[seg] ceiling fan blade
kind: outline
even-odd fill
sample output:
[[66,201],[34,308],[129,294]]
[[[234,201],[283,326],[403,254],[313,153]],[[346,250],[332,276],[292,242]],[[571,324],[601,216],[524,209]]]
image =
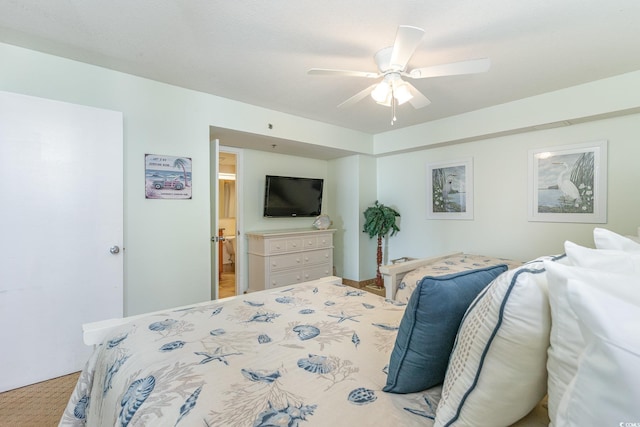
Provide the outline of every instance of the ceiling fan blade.
[[415,51],[424,34],[424,30],[423,29],[411,26],[401,25],[398,29],[392,51],[389,65],[391,70],[392,69],[400,71],[404,70],[408,62]]
[[481,59],[469,60],[414,69],[404,75],[415,79],[445,76],[471,74],[485,72],[489,70],[491,63],[488,58],[483,58]]
[[431,103],[431,101],[418,90],[414,86],[407,82],[408,88],[409,86],[409,91],[413,97],[409,101],[415,109],[423,108]]
[[355,77],[376,78],[380,76],[380,74],[376,73],[360,71],[347,70],[333,69],[329,69],[313,68],[307,71],[309,75],[325,75],[348,76]]
[[336,107],[339,108],[344,108],[352,105],[360,101],[368,96],[371,92],[377,85],[377,83],[376,83],[359,92],[353,96],[343,102]]

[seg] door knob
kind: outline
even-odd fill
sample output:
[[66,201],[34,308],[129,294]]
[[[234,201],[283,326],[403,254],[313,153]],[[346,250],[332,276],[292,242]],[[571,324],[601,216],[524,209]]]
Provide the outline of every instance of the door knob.
[[110,253],[116,255],[114,254],[118,254],[120,251],[120,250],[119,246],[115,245],[116,246],[112,246],[109,250]]

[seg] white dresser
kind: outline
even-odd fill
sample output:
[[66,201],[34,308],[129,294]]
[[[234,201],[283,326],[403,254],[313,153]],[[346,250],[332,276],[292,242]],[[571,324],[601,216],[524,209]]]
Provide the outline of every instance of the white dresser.
[[281,230],[254,232],[246,233],[248,241],[249,292],[278,287],[312,280],[333,275],[333,234],[335,229],[320,230],[312,229],[292,229],[290,230]]

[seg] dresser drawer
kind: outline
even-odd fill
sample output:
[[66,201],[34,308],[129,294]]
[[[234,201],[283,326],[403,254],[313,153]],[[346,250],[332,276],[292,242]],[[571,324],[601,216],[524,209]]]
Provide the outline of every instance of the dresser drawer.
[[302,281],[308,281],[318,279],[324,277],[331,276],[333,272],[331,267],[327,263],[327,265],[320,266],[309,268],[304,268],[303,273]]
[[332,234],[329,234],[325,235],[319,236],[315,239],[317,239],[317,247],[320,248],[329,247],[333,247],[333,244],[332,239],[333,235]]
[[295,271],[273,274],[270,275],[269,281],[267,284],[267,288],[274,288],[294,284],[304,282],[303,277],[304,275],[302,270],[295,270]]
[[323,250],[309,251],[301,254],[303,258],[303,264],[308,265],[328,263],[332,258],[332,250],[328,249]]
[[302,250],[304,247],[303,238],[291,238],[289,239],[276,239],[268,241],[267,255],[272,254],[284,253],[289,252],[296,252]]
[[303,241],[303,245],[305,250],[314,249],[319,246],[318,245],[317,238],[314,236],[310,237],[306,237],[302,239]]
[[274,288],[308,281],[330,276],[332,273],[332,268],[328,265],[323,265],[304,269],[275,273],[271,274],[269,279],[268,288]]
[[269,270],[273,272],[279,271],[285,269],[297,267],[302,266],[304,262],[304,253],[295,253],[293,254],[274,255],[268,258]]

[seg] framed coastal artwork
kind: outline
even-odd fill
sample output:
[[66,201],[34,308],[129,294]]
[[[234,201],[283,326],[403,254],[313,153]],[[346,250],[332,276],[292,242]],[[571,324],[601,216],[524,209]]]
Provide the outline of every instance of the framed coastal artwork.
[[529,192],[528,221],[592,223],[606,223],[607,219],[607,140],[529,150]]
[[149,154],[145,154],[145,197],[148,199],[192,199],[192,159],[188,157],[179,157],[163,155]]
[[473,219],[473,162],[472,157],[460,160],[437,163],[428,163],[427,168],[427,219],[457,219],[466,220]]

